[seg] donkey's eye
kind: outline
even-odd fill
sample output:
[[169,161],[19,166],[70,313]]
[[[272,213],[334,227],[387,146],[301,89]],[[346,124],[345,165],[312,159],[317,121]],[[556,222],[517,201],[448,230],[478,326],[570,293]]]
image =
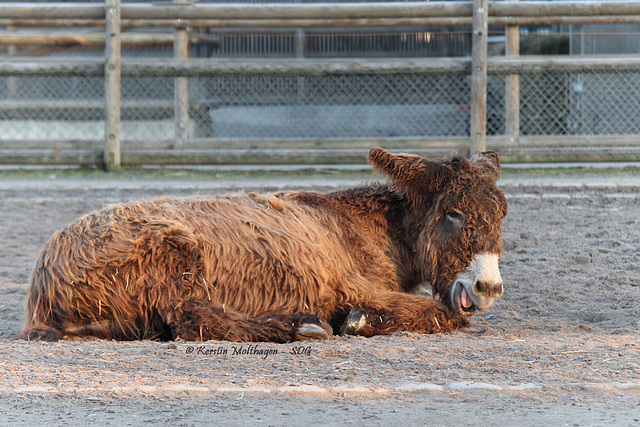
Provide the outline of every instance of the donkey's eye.
[[445,213],[445,218],[451,223],[455,225],[463,225],[465,221],[465,218],[463,213],[459,211],[452,211]]

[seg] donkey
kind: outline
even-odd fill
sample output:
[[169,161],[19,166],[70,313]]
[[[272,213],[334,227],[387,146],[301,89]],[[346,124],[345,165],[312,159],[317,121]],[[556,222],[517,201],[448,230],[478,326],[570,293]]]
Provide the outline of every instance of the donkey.
[[[334,333],[369,336],[405,331],[424,333],[450,332],[465,326],[476,310],[487,310],[504,291],[498,265],[502,249],[501,222],[507,211],[506,199],[496,185],[501,169],[495,152],[478,153],[470,161],[460,156],[436,162],[416,155],[390,153],[375,147],[368,156],[375,169],[388,176],[388,181],[327,193],[300,191],[151,200],[120,204],[87,214],[53,235],[36,262],[26,302],[24,327],[19,339],[55,341],[64,337],[90,336],[118,340],[161,339],[287,342],[304,339],[326,339]],[[432,287],[433,297],[416,294],[415,290],[426,283]]]

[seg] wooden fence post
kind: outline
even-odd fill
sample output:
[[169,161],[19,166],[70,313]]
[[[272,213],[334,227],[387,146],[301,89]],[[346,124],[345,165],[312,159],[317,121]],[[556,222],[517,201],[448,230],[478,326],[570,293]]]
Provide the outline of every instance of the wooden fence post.
[[105,0],[106,41],[105,52],[105,129],[104,164],[106,170],[111,171],[119,169],[121,164],[120,146],[121,86],[121,57],[120,34],[120,0]]
[[[14,76],[9,76],[7,79],[7,98],[11,100],[16,100],[19,92],[18,79]],[[7,54],[9,57],[16,56],[18,51],[17,46],[13,44],[9,44],[7,47]],[[17,33],[17,28],[15,25],[11,25],[7,28],[9,33]]]
[[[183,142],[189,138],[189,107],[190,103],[189,88],[189,78],[185,77],[176,77],[174,81],[174,100],[175,104],[174,108],[175,120],[174,128],[175,138],[178,145],[183,145]],[[180,26],[176,28],[174,38],[174,58],[183,61],[188,59],[189,55],[189,40],[187,30],[185,26]],[[177,3],[186,3],[188,0],[177,0]]]
[[[506,76],[505,87],[506,134],[514,143],[518,141],[520,130],[520,80],[518,74],[511,74]],[[520,56],[519,41],[519,25],[506,25],[506,38],[505,55],[514,58]],[[514,2],[519,0],[510,0]]]
[[487,79],[488,13],[488,0],[473,0],[472,38],[471,105],[470,136],[470,155],[486,150],[486,101]]
[[[307,56],[306,35],[306,31],[302,28],[298,28],[295,33],[296,51],[296,57],[302,61]],[[307,97],[306,84],[306,77],[302,76],[297,76],[297,93],[299,98],[299,102],[305,102]]]

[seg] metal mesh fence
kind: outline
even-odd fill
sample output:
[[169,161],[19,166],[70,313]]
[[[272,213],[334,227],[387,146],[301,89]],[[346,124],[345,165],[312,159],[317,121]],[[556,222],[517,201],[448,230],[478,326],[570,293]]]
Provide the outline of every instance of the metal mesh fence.
[[466,135],[465,118],[469,92],[466,75],[441,76],[406,75],[386,76],[366,75],[317,77],[282,77],[200,78],[191,80],[192,97],[197,96],[199,107],[208,106],[206,113],[191,114],[196,137],[243,138],[337,138],[360,137],[404,137]]
[[567,82],[565,89],[566,96],[569,105],[567,117],[567,133],[574,134],[610,135],[621,134],[640,134],[640,73],[634,72],[621,72],[616,74],[579,74],[565,77]]
[[[401,137],[429,137],[468,136],[469,116],[469,76],[460,74],[442,75],[337,75],[317,77],[263,76],[189,77],[189,136],[198,139]],[[539,73],[520,76],[520,131],[523,136],[597,135],[640,135],[640,72],[601,73],[597,72],[563,73]],[[91,76],[57,77],[10,77],[0,77],[0,140],[22,140],[103,139],[104,78]],[[175,78],[150,77],[125,77],[122,81],[122,140],[168,140],[174,137]],[[487,135],[505,135],[505,76],[491,75],[488,82],[487,107]]]
[[194,52],[196,56],[213,58],[254,57],[282,58],[303,56],[307,58],[376,57],[420,57],[465,56],[470,54],[471,42],[470,32],[467,27],[446,27],[418,28],[367,28],[359,30],[336,29],[332,31],[308,29],[298,29],[271,31],[253,31],[249,33],[240,31],[203,28],[195,30],[200,43]]
[[[553,136],[576,135],[590,136],[605,135],[640,135],[640,72],[622,72],[613,73],[591,72],[570,73],[550,72],[535,74],[520,75],[520,134],[524,136]],[[487,106],[487,133],[491,135],[505,135],[505,76],[490,76],[488,83]]]
[[0,77],[0,140],[47,140],[102,139],[104,135],[104,79],[99,77],[59,77],[55,76],[45,77],[11,77]]

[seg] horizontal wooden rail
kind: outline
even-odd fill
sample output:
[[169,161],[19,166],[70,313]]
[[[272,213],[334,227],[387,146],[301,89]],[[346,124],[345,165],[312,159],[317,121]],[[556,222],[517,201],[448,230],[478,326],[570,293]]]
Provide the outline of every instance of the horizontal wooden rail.
[[[214,3],[168,4],[163,2],[153,3],[126,3],[121,6],[122,28],[150,26],[177,27],[191,26],[224,27],[317,27],[454,25],[471,25],[472,2],[437,2],[390,2],[370,3],[363,7],[363,3]],[[609,2],[489,2],[489,25],[516,25],[600,23],[640,23],[640,2],[613,1]],[[91,26],[104,25],[104,5],[93,3],[4,3],[0,4],[0,26]]]
[[[63,33],[42,30],[40,31],[20,32],[0,31],[0,45],[7,44],[24,46],[33,45],[69,45],[74,44],[88,46],[104,46],[106,40],[106,36],[104,32],[96,32],[83,34],[78,32],[72,33],[67,32]],[[174,39],[173,34],[169,33],[145,33],[137,32],[135,33],[123,33],[121,39],[121,43],[128,46],[143,45],[172,44]]]
[[574,56],[563,56],[522,56],[515,58],[511,57],[493,57],[488,60],[488,72],[494,74],[533,74],[547,72],[558,72],[565,73],[588,72],[600,73],[609,72],[636,72],[640,71],[640,56],[636,55],[620,55],[616,56],[596,55]]
[[164,60],[136,61],[125,61],[122,65],[122,74],[128,76],[218,76],[317,76],[358,74],[356,75],[407,74],[417,73],[436,74],[468,73],[470,68],[470,60],[466,58],[397,59],[368,59],[319,60],[311,59],[288,59],[248,60],[239,59],[205,60],[192,59],[188,61]]
[[472,16],[472,2],[380,2],[378,3],[368,3],[364,8],[362,3],[242,3],[171,4],[140,4],[130,3],[122,5],[122,19],[211,19],[234,20],[242,19],[253,20],[325,19],[362,19],[385,18],[439,17]]
[[[341,28],[364,27],[393,27],[456,26],[470,26],[472,22],[471,16],[455,17],[444,17],[346,19],[275,19],[271,20],[225,19],[135,19],[122,20],[121,28],[151,27],[166,28],[202,27],[206,28],[224,30],[236,28],[265,30],[271,28]],[[558,15],[551,16],[489,16],[488,21],[490,26],[513,25],[538,25],[563,24],[567,25],[590,24],[635,24],[640,23],[640,15],[572,15],[568,16]],[[99,27],[104,26],[104,20],[83,20],[79,19],[49,20],[0,19],[0,27]]]
[[525,1],[521,2],[491,2],[489,6],[489,15],[497,17],[504,17],[508,16],[517,17],[537,17],[560,16],[590,16],[597,15],[601,16],[610,15],[640,15],[640,3],[627,1],[588,1],[584,2],[564,1]]
[[[155,148],[141,149],[127,149],[125,143],[121,153],[121,160],[123,165],[263,165],[309,165],[326,164],[345,165],[366,163],[368,148],[304,149],[256,149],[159,149]],[[595,145],[597,146],[553,147],[492,147],[499,155],[502,163],[579,162],[640,162],[640,145],[626,146]],[[0,164],[83,165],[88,166],[102,164],[103,151],[99,149],[57,149],[53,148],[15,149],[4,149],[0,147]],[[444,158],[456,154],[468,155],[468,148],[466,144],[458,149],[452,148],[394,147],[395,150],[415,153],[432,158]],[[563,139],[559,139],[558,144],[562,143]]]
[[[187,77],[210,76],[311,76],[344,75],[425,74],[459,74],[470,73],[471,62],[469,58],[435,58],[419,59],[335,59],[331,60],[301,59],[270,59],[266,60],[226,59],[222,60],[192,59],[185,61],[169,59],[161,60],[139,60],[125,59],[122,63],[122,75],[128,77]],[[490,57],[487,62],[488,73],[504,75],[509,74],[563,73],[588,72],[640,72],[640,57],[636,55],[627,56],[566,56],[544,57],[528,56],[515,58],[499,57]],[[46,76],[55,74],[61,76],[104,76],[103,59],[84,59],[65,58],[44,61],[15,59],[9,62],[0,62],[0,76]]]
[[[244,150],[295,149],[316,150],[320,149],[339,150],[348,147],[352,149],[366,149],[375,146],[384,146],[391,149],[427,149],[461,151],[468,145],[468,138],[464,137],[434,138],[407,138],[396,137],[392,138],[327,138],[303,139],[295,138],[273,139],[190,139],[181,145],[175,140],[128,140],[122,144],[124,149],[135,150],[157,149],[162,150],[224,150],[230,147]],[[100,149],[102,142],[97,140],[52,140],[45,142],[49,150]],[[15,140],[0,140],[0,150],[43,149],[43,141]]]
[[[437,17],[470,17],[472,13],[472,2],[439,2],[391,2],[369,3],[364,8],[362,3],[308,3],[232,4],[219,3],[197,4],[137,4],[131,3],[122,5],[122,19],[210,19],[233,20],[243,19],[258,20],[321,19],[359,19]],[[489,6],[489,15],[496,17],[526,17],[616,15],[640,15],[640,3],[620,1],[603,2],[492,2]]]
[[[375,146],[383,146],[389,149],[398,150],[406,149],[412,151],[422,149],[461,152],[465,150],[468,144],[468,137],[451,137],[407,138],[395,137],[393,138],[327,138],[304,139],[296,138],[274,139],[191,139],[181,145],[175,140],[126,140],[123,144],[124,150],[212,150],[225,150],[231,147],[247,151],[256,150],[286,149],[291,150],[339,150],[347,148],[354,149],[365,149]],[[487,143],[492,149],[504,152],[514,149],[545,149],[554,151],[561,146],[562,150],[570,148],[574,151],[586,147],[602,150],[615,149],[628,149],[628,147],[640,147],[640,135],[569,135],[547,136],[520,136],[515,140],[509,136],[500,135],[496,136],[487,136]],[[101,150],[103,142],[98,140],[64,140],[35,141],[29,140],[0,140],[0,152],[42,149],[46,143],[46,151],[52,153],[58,150],[71,150],[82,149]]]
[[11,58],[11,60],[0,61],[0,76],[22,76],[26,77],[33,76],[84,76],[88,77],[99,76],[104,76],[104,59],[89,59],[67,58],[47,59],[35,58],[31,59]]
[[[75,111],[98,110],[104,109],[104,100],[99,100],[70,99],[68,100],[0,100],[0,111],[5,112],[9,111],[14,112],[25,110],[46,112],[57,111],[62,114],[69,111]],[[152,100],[131,100],[122,102],[122,109],[151,110],[151,109],[172,111],[173,107],[173,102],[166,100]]]
[[83,19],[104,20],[105,16],[105,9],[104,4],[96,3],[77,3],[79,4],[57,2],[41,3],[12,3],[0,3],[0,19],[21,20],[36,20],[40,19],[59,20],[70,20]]

